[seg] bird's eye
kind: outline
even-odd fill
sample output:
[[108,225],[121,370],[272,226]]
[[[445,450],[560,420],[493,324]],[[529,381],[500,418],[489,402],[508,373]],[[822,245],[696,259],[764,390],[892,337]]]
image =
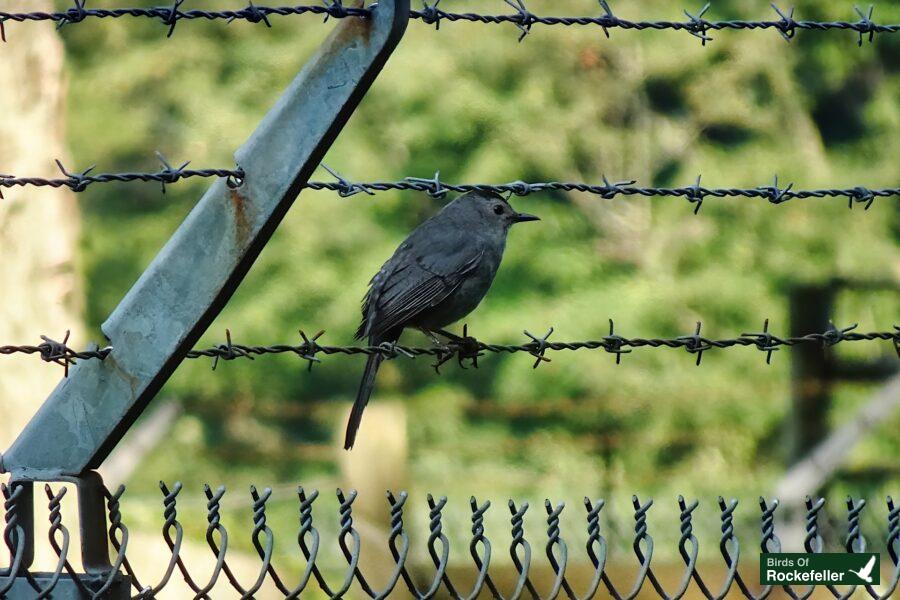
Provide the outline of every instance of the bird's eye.
[[503,206],[499,204],[498,204],[494,206],[493,211],[496,215],[500,215],[503,214],[504,210]]

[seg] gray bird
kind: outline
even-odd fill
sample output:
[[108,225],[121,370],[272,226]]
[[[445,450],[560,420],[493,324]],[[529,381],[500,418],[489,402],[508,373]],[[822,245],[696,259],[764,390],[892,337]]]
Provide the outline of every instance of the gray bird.
[[[356,334],[357,339],[367,338],[371,346],[396,342],[405,328],[417,328],[436,340],[434,334],[450,324],[464,317],[477,307],[490,288],[501,261],[510,227],[516,223],[540,220],[535,216],[516,212],[503,197],[491,192],[473,191],[460,196],[414,230],[373,278],[363,302],[361,323]],[[363,413],[372,392],[377,371],[384,357],[381,353],[369,356],[355,402],[348,421],[344,447],[349,450],[353,446]]]

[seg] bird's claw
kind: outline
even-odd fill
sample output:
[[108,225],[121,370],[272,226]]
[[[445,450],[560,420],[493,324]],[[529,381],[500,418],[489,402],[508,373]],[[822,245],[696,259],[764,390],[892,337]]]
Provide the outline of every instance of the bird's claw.
[[475,338],[468,335],[468,326],[464,324],[463,331],[463,335],[459,336],[444,330],[438,330],[435,332],[450,340],[450,344],[445,345],[438,343],[439,348],[436,361],[432,366],[439,375],[440,373],[439,368],[444,364],[456,356],[461,369],[467,369],[463,361],[470,360],[473,367],[477,369],[478,365],[477,361],[479,357],[483,355],[480,342]]
[[451,359],[454,355],[453,350],[441,345],[438,350],[435,363],[430,366],[435,369],[436,374],[441,375],[440,367]]
[[478,365],[477,361],[479,357],[483,355],[480,343],[476,338],[468,335],[468,326],[466,323],[463,328],[463,337],[457,338],[454,342],[457,347],[457,355],[460,368],[467,369],[462,362],[467,359],[471,361],[470,365],[477,369]]

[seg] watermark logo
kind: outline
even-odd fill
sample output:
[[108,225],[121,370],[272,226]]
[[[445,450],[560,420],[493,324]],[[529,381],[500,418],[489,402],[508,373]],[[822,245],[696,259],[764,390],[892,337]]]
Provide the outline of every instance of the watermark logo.
[[760,555],[760,583],[764,585],[822,585],[826,584],[839,585],[880,585],[880,556],[876,553],[821,553],[817,554],[801,553],[767,553]]

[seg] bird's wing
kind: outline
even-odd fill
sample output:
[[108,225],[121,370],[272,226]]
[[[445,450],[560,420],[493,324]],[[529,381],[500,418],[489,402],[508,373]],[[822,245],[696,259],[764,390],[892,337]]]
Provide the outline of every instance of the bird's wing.
[[440,303],[456,290],[465,278],[479,263],[484,254],[484,246],[478,242],[472,243],[461,236],[443,236],[429,239],[425,236],[408,239],[373,279],[363,307],[363,320],[357,333],[359,337],[373,336],[377,338],[389,331],[408,322],[421,312]]
[[858,574],[863,578],[867,578],[871,573],[873,569],[876,560],[875,556],[871,556],[868,562],[865,566]]

